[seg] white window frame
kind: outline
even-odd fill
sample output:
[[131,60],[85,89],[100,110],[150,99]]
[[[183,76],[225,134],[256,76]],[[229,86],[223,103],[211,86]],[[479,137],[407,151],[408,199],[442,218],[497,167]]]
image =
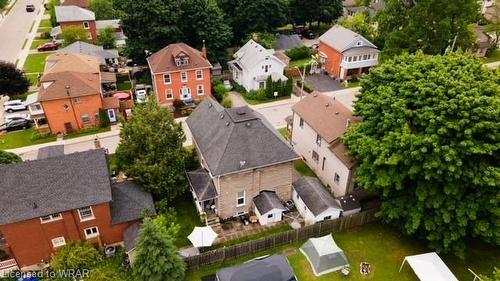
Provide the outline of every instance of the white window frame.
[[339,174],[335,172],[334,175],[334,182],[337,184],[339,184],[340,180],[340,175]]
[[274,218],[274,214],[273,213],[269,213],[267,216],[267,220],[268,219]]
[[[47,223],[55,221],[60,220],[63,218],[61,213],[55,213],[45,216],[41,216],[40,219],[41,223]],[[45,220],[42,218],[47,217],[49,218]]]
[[188,73],[186,71],[182,71],[180,74],[181,78],[181,82],[188,82]]
[[[236,201],[236,206],[238,207],[245,206],[246,204],[246,191],[244,190],[242,191],[239,191],[237,192]],[[240,204],[238,203],[240,199],[243,199],[243,203]],[[241,197],[240,194],[242,192],[243,194]]]
[[[88,207],[83,207],[78,209],[78,211],[79,217],[81,222],[86,221],[92,220],[95,219],[95,218],[92,207],[90,206],[86,206]],[[82,209],[86,209],[89,208],[91,215],[91,216],[83,218],[82,215]]]
[[[170,73],[167,73],[163,75],[163,80],[164,84],[172,84],[172,78]],[[166,82],[166,77],[168,77],[168,82]]]
[[58,237],[51,239],[51,240],[53,247],[54,248],[61,247],[67,244],[66,243],[64,236],[60,236],[62,237]]
[[89,32],[87,32],[87,39],[92,40],[93,38],[91,33]]
[[203,70],[196,70],[196,80],[203,80]]
[[[83,115],[82,113],[81,119],[82,117],[82,122],[85,123],[89,123],[91,122],[91,118],[90,118],[89,114],[85,113]],[[88,119],[87,121],[85,120]]]
[[[204,89],[204,85],[200,84],[198,85],[197,86],[197,94],[198,96],[203,95],[205,94]],[[201,94],[200,92],[201,89]]]
[[[93,226],[95,227],[92,227],[84,229],[84,232],[86,239],[89,239],[97,237],[100,235],[99,232],[99,230],[97,226]],[[92,233],[90,234],[87,233],[87,230],[91,230]],[[95,228],[95,232],[93,231]]]
[[83,28],[86,29],[90,29],[90,23],[88,21],[84,21],[83,24]]
[[[165,96],[166,100],[173,100],[174,96],[173,98],[173,90],[171,89],[166,89],[165,92]],[[168,96],[170,95],[171,97],[169,98]]]
[[316,144],[319,146],[321,146],[321,141],[322,139],[320,135],[318,134],[317,133],[316,140]]

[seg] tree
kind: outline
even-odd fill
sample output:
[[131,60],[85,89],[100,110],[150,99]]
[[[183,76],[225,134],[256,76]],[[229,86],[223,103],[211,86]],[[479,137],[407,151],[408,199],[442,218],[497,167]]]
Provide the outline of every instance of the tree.
[[99,45],[101,45],[106,49],[112,49],[116,47],[116,37],[115,32],[112,26],[108,26],[101,30],[100,30],[98,35]]
[[64,41],[64,45],[67,46],[75,42],[80,41],[87,42],[89,41],[87,31],[81,27],[67,27],[62,30],[62,32],[61,36]]
[[350,149],[350,153],[359,163],[356,173],[357,184],[369,191],[378,193],[382,197],[383,203],[379,214],[384,221],[395,225],[408,234],[414,234],[427,240],[430,246],[441,252],[451,252],[463,256],[466,236],[474,236],[496,245],[500,244],[499,206],[500,160],[498,141],[500,137],[500,75],[486,68],[472,55],[453,53],[446,56],[428,56],[420,52],[414,55],[406,54],[387,61],[361,81],[362,90],[355,104],[355,112],[364,120],[350,129],[343,137],[343,141]]
[[6,95],[11,97],[20,94],[22,94],[28,91],[30,83],[21,70],[17,69],[15,65],[12,63],[4,61],[0,61],[0,95]]
[[411,53],[421,50],[427,54],[443,54],[446,50],[452,46],[455,38],[455,50],[459,48],[464,49],[471,47],[474,42],[474,35],[469,25],[476,22],[479,16],[479,5],[477,0],[459,0],[455,1],[443,0],[423,0],[419,1],[411,0],[406,1],[394,0],[387,0],[385,9],[378,14],[377,20],[379,24],[380,43],[384,45],[384,53],[387,57],[407,51]]
[[22,162],[22,160],[17,154],[10,152],[0,150],[0,165],[5,164],[12,164]]
[[290,0],[290,12],[292,19],[295,24],[304,24],[309,23],[311,26],[313,21],[317,21],[319,27],[320,22],[326,23],[330,23],[338,18],[343,15],[343,6],[341,0]]
[[369,41],[373,41],[375,37],[375,30],[369,11],[366,10],[356,14],[342,21],[340,24],[344,27],[360,34],[369,40]]
[[146,218],[139,232],[136,249],[136,259],[133,265],[133,271],[138,280],[160,281],[164,280],[181,281],[184,277],[186,266],[179,254],[177,248],[174,246],[173,241],[166,228],[162,227],[162,223],[155,223],[155,219]]
[[55,255],[52,259],[51,265],[52,269],[56,271],[60,271],[68,269],[91,269],[95,267],[102,261],[102,257],[99,253],[91,244],[78,242],[70,242],[59,249],[58,249]]
[[491,8],[492,13],[489,13],[488,19],[487,17],[488,23],[485,27],[485,32],[492,33],[493,35],[492,45],[496,48],[496,47],[500,41],[500,0],[496,0],[494,5]]
[[186,152],[183,147],[183,143],[185,139],[181,124],[176,123],[168,109],[159,106],[153,98],[147,103],[136,107],[134,113],[134,117],[127,122],[123,122],[123,127],[120,133],[121,140],[116,152],[116,156],[118,163],[118,168],[122,169],[127,175],[132,177],[141,184],[147,190],[159,197],[170,201],[187,189],[187,182],[185,176]]
[[117,13],[114,7],[113,0],[91,0],[90,4],[89,9],[95,13],[96,20],[104,20],[113,19],[117,18]]
[[499,269],[495,267],[493,273],[492,278],[485,276],[481,276],[481,281],[496,281],[500,280],[500,269]]
[[49,4],[49,6],[50,18],[51,24],[54,28],[57,24],[57,20],[55,11],[55,7],[60,5],[61,3],[61,1],[59,0],[51,0]]
[[316,19],[318,23],[318,27],[321,23],[330,23],[336,20],[343,15],[343,9],[342,0],[318,0],[318,13]]

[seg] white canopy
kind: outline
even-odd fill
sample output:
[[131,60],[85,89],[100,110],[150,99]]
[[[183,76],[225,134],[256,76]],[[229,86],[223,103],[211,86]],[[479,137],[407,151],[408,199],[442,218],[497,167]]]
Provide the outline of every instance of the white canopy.
[[348,260],[343,251],[336,244],[331,234],[325,236],[316,238],[311,238],[302,245],[300,249],[310,263],[313,271],[316,276],[319,276],[330,272],[337,271],[349,266]]
[[190,240],[194,247],[204,247],[211,246],[218,235],[217,234],[210,226],[207,226],[203,227],[195,227],[191,234],[188,237],[189,241]]
[[405,257],[401,266],[400,272],[406,260],[417,276],[421,281],[458,281],[458,280],[449,269],[446,265],[441,259],[435,252],[432,252],[423,254],[410,256]]

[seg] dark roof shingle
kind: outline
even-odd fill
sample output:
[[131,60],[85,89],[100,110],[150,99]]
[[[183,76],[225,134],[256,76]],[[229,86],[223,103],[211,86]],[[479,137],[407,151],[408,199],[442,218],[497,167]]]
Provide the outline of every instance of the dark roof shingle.
[[342,209],[339,204],[327,190],[326,190],[318,179],[313,177],[303,177],[293,183],[293,187],[296,191],[304,203],[308,208],[315,216],[320,214],[330,208]]
[[141,219],[144,210],[148,210],[148,214],[152,216],[156,215],[153,199],[151,194],[142,190],[137,184],[131,181],[127,181],[125,182],[113,184],[111,188],[112,197],[111,208],[111,224],[118,224]]
[[255,206],[258,210],[261,215],[263,215],[270,211],[274,209],[278,209],[285,210],[285,209],[279,198],[276,194],[275,192],[267,191],[263,191],[257,196],[253,198],[253,202]]
[[217,196],[217,192],[214,185],[212,180],[209,174],[206,170],[202,169],[197,170],[193,171],[187,173],[188,178],[189,182],[195,193],[198,200],[200,201],[204,201],[218,197]]
[[[201,52],[195,49],[184,43],[175,43],[167,46],[148,57],[147,60],[151,69],[152,73],[160,73],[167,72],[178,71],[186,69],[201,68],[208,68],[212,67],[209,61],[205,58],[203,56]],[[181,66],[177,66],[173,58],[180,54],[189,56],[189,64]]]

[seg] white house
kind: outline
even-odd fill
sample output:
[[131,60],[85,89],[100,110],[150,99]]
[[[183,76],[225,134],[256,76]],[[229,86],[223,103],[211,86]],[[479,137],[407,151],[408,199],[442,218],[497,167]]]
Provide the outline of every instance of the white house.
[[307,164],[316,174],[323,183],[328,186],[336,197],[343,196],[351,194],[354,188],[354,173],[355,163],[351,158],[346,155],[347,149],[341,142],[340,138],[349,127],[360,119],[354,116],[351,109],[334,98],[322,94],[314,93],[304,98],[292,107],[293,117],[291,144],[296,152],[301,155]]
[[266,225],[271,223],[278,222],[282,220],[282,214],[285,209],[281,201],[275,192],[269,191],[264,191],[260,193],[260,194],[253,198],[254,208],[254,212],[258,218],[260,225]]
[[292,192],[293,200],[297,209],[305,221],[306,225],[312,224],[320,221],[338,218],[342,211],[341,206],[326,189],[317,178],[311,177],[303,177],[293,183],[293,188]]
[[285,63],[272,54],[274,53],[266,49],[259,44],[252,40],[250,40],[232,56],[236,59],[228,62],[229,69],[232,73],[232,77],[235,82],[244,87],[247,91],[261,89],[266,87],[266,81],[270,75],[273,81],[286,81],[287,77],[283,74]]

